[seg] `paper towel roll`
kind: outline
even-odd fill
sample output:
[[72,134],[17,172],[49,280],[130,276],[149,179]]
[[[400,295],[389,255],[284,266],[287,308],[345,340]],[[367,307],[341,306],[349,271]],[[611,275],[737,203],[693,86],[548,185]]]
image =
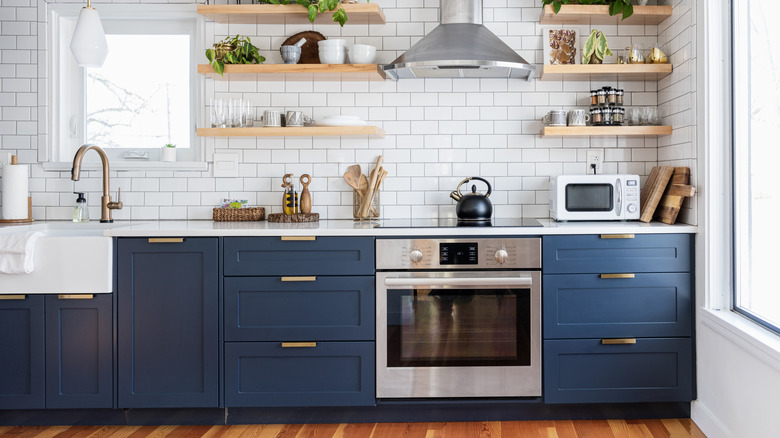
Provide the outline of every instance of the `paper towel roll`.
[[6,165],[3,167],[2,182],[2,219],[9,220],[28,219],[28,165]]

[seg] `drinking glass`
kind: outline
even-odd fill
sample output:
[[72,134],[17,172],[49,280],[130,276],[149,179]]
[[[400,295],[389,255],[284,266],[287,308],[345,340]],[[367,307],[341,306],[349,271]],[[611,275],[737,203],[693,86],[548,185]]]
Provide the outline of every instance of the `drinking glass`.
[[227,127],[226,118],[225,103],[223,99],[216,99],[212,98],[210,104],[211,102],[211,109],[210,113],[211,125],[213,127],[218,127],[222,128]]
[[253,126],[254,120],[254,108],[251,101],[245,99],[242,106],[241,115],[241,127],[249,127]]

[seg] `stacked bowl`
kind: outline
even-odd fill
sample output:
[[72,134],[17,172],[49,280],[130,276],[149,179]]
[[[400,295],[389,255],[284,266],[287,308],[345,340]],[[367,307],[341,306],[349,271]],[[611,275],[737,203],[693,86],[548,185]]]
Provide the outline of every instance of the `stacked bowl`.
[[371,64],[375,62],[376,58],[376,47],[374,46],[362,44],[354,44],[349,51],[349,58],[351,63],[356,64]]
[[346,59],[346,51],[345,40],[341,39],[327,39],[318,42],[319,57],[321,64],[344,64]]

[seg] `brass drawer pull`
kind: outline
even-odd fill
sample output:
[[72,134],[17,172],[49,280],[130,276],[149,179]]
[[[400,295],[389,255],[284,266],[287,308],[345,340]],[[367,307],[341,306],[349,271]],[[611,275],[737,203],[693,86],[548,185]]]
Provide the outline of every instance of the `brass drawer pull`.
[[636,344],[636,338],[617,338],[615,339],[602,339],[601,342],[604,345],[621,345]]
[[281,277],[281,281],[284,282],[312,282],[316,281],[316,276],[290,276],[288,277]]
[[150,243],[183,243],[184,239],[185,238],[178,237],[180,238],[149,238],[148,241]]
[[20,294],[4,295],[0,294],[0,300],[22,300],[26,299],[26,295],[22,294]]
[[635,238],[635,234],[604,234],[600,235],[601,239],[631,239]]
[[312,348],[317,346],[317,342],[282,342],[281,346],[283,347],[281,348]]
[[635,274],[633,273],[617,273],[613,274],[600,274],[600,278],[605,279],[631,279],[635,278]]
[[314,241],[316,240],[316,236],[281,236],[281,240],[284,241]]
[[81,300],[79,299],[87,300],[92,299],[94,298],[94,294],[59,294],[57,299],[64,300]]

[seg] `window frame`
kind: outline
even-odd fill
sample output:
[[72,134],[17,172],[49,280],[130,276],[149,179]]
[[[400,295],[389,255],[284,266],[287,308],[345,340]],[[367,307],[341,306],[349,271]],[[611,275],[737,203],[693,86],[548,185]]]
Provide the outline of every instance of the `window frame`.
[[[86,142],[85,131],[86,126],[84,85],[86,81],[86,71],[76,66],[69,48],[70,38],[59,37],[64,32],[70,34],[83,4],[48,4],[47,23],[47,77],[48,81],[47,104],[48,131],[44,150],[40,150],[40,161],[47,163],[66,163],[71,161],[75,150],[69,150],[74,140],[62,141],[72,130],[63,107],[66,101],[77,102],[79,115],[76,127],[77,144]],[[189,148],[180,148],[177,152],[177,162],[200,163],[205,162],[205,141],[196,134],[197,126],[203,122],[200,109],[205,95],[205,79],[196,73],[195,65],[198,55],[203,52],[203,36],[205,32],[205,20],[197,13],[196,4],[100,4],[98,11],[107,34],[113,33],[111,21],[117,23],[120,28],[127,28],[127,20],[146,21],[146,29],[155,28],[154,32],[145,33],[162,33],[182,34],[181,29],[186,28],[191,37],[190,58],[190,103],[191,143]],[[148,167],[159,168],[161,148],[107,148],[106,152],[115,168],[122,167],[122,163],[133,166],[156,163]],[[149,153],[151,159],[142,161],[122,159],[122,153],[141,149]],[[64,70],[75,67],[79,72],[76,78],[68,85],[63,84]],[[171,32],[167,24],[172,21],[177,21],[177,31]],[[87,154],[85,161],[97,161],[97,154]],[[180,167],[173,163],[167,163],[171,167]]]

